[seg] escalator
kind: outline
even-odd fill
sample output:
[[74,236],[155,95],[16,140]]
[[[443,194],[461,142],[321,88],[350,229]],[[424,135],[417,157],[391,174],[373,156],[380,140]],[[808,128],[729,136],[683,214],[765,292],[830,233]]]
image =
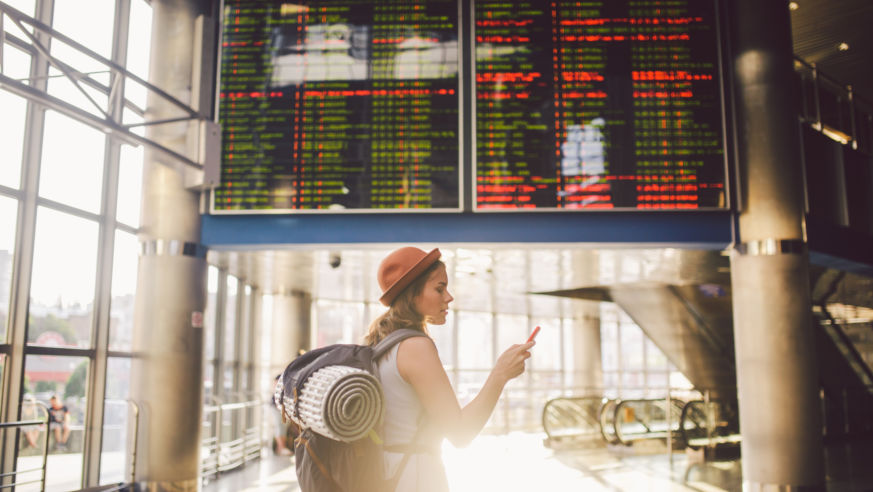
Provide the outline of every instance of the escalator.
[[[633,282],[623,282],[540,293],[572,298],[613,302],[623,309],[698,391],[708,391],[712,400],[729,402],[736,399],[736,374],[733,333],[729,258],[718,252],[669,250],[670,259]],[[825,423],[825,437],[871,436],[873,432],[873,374],[869,366],[873,358],[873,279],[859,275],[811,265],[810,280],[819,368],[819,374]]]
[[695,450],[705,448],[709,450],[730,448],[737,450],[740,442],[739,421],[736,401],[705,400],[657,399],[633,399],[621,400],[592,397],[560,397],[548,401],[543,410],[543,427],[547,436],[546,445],[555,448],[570,445],[574,446],[604,444],[629,447],[645,442],[660,441],[665,448],[676,450],[687,448]]

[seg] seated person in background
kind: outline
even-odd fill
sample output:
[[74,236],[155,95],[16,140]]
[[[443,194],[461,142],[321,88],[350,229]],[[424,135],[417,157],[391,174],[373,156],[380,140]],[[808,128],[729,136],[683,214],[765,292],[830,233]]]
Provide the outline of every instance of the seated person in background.
[[55,449],[66,449],[66,445],[70,432],[70,421],[71,417],[68,409],[55,394],[50,399],[50,427],[54,434],[55,438]]

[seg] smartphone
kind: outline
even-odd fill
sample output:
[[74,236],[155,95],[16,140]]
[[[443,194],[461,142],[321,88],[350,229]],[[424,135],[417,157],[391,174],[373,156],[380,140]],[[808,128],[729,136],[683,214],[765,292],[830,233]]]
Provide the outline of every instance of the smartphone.
[[540,330],[540,326],[536,326],[535,328],[527,340],[526,344],[527,343],[534,341]]

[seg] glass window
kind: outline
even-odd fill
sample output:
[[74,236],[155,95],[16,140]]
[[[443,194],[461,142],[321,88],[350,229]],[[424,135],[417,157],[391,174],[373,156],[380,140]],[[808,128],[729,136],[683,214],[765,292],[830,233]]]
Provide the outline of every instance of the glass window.
[[53,111],[46,111],[45,126],[39,192],[40,196],[94,213],[99,213],[102,193],[102,181],[105,135],[98,131]]
[[120,230],[116,230],[112,278],[110,313],[110,329],[109,350],[128,351],[132,349],[132,342],[134,318],[134,305],[138,272],[138,257],[139,243],[136,236]]
[[[55,2],[53,16],[53,28],[107,59],[111,57],[115,0],[95,0],[88,4],[87,13],[83,13],[83,6],[76,2]],[[94,114],[100,114],[100,110],[106,110],[108,98],[102,91],[81,81],[78,88],[56,68],[51,68],[49,75],[54,77],[50,78],[48,85],[49,93]],[[51,54],[79,72],[105,86],[109,85],[109,71],[107,65],[87,55],[75,48],[55,38],[51,44]],[[80,90],[84,90],[97,105],[88,100]],[[83,16],[87,16],[87,22],[83,22]]]
[[[458,250],[454,272],[454,285],[450,282],[449,289],[454,297],[453,307],[457,309],[483,311],[491,312],[492,308],[492,259],[490,251],[478,250]],[[461,336],[463,340],[463,330]]]
[[492,315],[488,313],[470,312],[461,311],[457,313],[459,320],[458,344],[459,358],[458,363],[460,369],[491,369],[494,361],[492,333]]
[[106,398],[104,402],[104,416],[100,474],[100,484],[115,483],[125,481],[130,477],[125,476],[125,467],[133,430],[134,419],[132,409],[128,403],[130,382],[131,362],[129,358],[108,358],[107,365]]
[[144,148],[122,145],[120,156],[117,209],[117,220],[126,225],[136,228],[140,226],[140,211],[142,191]]
[[[89,359],[82,357],[69,357],[38,355],[30,355],[25,359],[25,391],[33,395],[36,400],[53,409],[54,418],[63,423],[48,429],[50,452],[47,463],[46,490],[79,490],[81,482],[83,439],[85,419]],[[18,463],[19,469],[36,468],[41,464],[42,456],[21,456]],[[50,399],[53,395],[58,399],[54,402]]]
[[315,346],[319,347],[335,343],[361,343],[367,326],[364,321],[364,308],[363,303],[335,301],[329,300],[317,300],[315,304],[316,314],[316,324],[317,342]]
[[496,311],[505,314],[527,314],[527,279],[525,266],[526,256],[524,252],[520,250],[495,251],[494,280],[497,284],[496,293]]
[[237,297],[239,289],[239,279],[231,275],[227,275],[226,282],[227,294],[224,309],[224,337],[223,341],[224,351],[224,361],[236,361],[236,345],[238,342],[235,337],[237,324]]
[[209,266],[207,277],[207,294],[206,307],[204,315],[204,361],[210,361],[216,359],[215,348],[215,344],[217,301],[219,270],[217,267]]
[[[3,108],[3,113],[0,119],[0,149],[3,149],[2,165],[0,165],[0,185],[16,188],[20,187],[20,179],[25,126],[27,103],[25,99],[12,94],[4,90],[0,90],[0,108]],[[6,61],[4,52],[4,70]]]
[[[32,58],[30,54],[15,47],[8,43],[4,45],[3,60],[3,74],[24,84],[30,84],[30,71]],[[18,29],[10,22],[6,22],[5,25],[8,28]],[[20,124],[23,120],[15,122]]]
[[240,321],[241,328],[240,333],[240,340],[238,340],[240,359],[241,366],[250,363],[248,353],[253,333],[251,325],[251,301],[252,291],[251,286],[245,285],[242,293],[243,299],[241,308]]
[[510,314],[497,314],[497,349],[498,355],[514,344],[519,344],[524,342],[529,336],[533,326],[530,322],[527,316]]
[[[144,80],[148,80],[151,39],[152,9],[146,0],[133,0],[130,5],[130,11],[129,36],[127,58],[127,69]],[[146,106],[146,89],[136,82],[129,82],[125,87],[125,97],[141,108]]]
[[204,395],[209,395],[213,394],[214,382],[214,374],[215,370],[214,361],[204,360],[204,369],[203,373],[204,381]]
[[17,201],[0,195],[0,233],[0,342],[5,341],[9,314],[13,262],[14,256],[17,216]]
[[428,330],[437,348],[440,359],[444,367],[449,370],[454,367],[454,347],[453,343],[454,339],[454,321],[455,311],[450,310],[444,325],[434,326],[429,326]]
[[641,370],[645,369],[645,360],[643,346],[645,337],[639,327],[629,324],[622,324],[620,332],[620,345],[622,365],[622,369],[626,371]]
[[[558,318],[534,318],[531,322],[532,326],[541,326],[541,331],[536,339],[537,343],[535,348],[536,356],[531,362],[531,367],[536,370],[554,370],[558,371],[562,369],[562,351],[561,320]],[[522,343],[527,339],[524,336],[520,341],[514,343]]]
[[365,255],[359,251],[320,251],[314,255],[314,259],[317,273],[317,280],[316,297],[324,299],[359,300],[363,300],[365,287],[362,275]]
[[[87,10],[80,2],[56,1],[53,5],[53,13],[52,28],[75,40],[80,44],[102,56],[107,59],[111,57],[115,6],[115,0],[90,0],[87,5]],[[52,44],[54,54],[55,43]]]
[[646,336],[645,344],[646,352],[647,368],[650,370],[667,371],[669,366],[669,362],[667,358],[657,345],[656,345]]
[[[108,98],[107,94],[92,86],[80,81],[78,85],[74,83],[59,70],[52,67],[49,71],[49,79],[47,87],[47,92],[52,95],[98,117],[104,117],[104,112],[108,112]],[[109,86],[109,75],[105,67],[96,62],[87,62],[91,59],[83,55],[76,55],[76,51],[59,41],[54,39],[52,52],[67,64],[72,59],[74,69],[81,73],[86,74],[100,85]],[[67,47],[67,53],[59,54],[57,47]],[[74,64],[79,61],[79,65]]]
[[98,223],[43,207],[37,209],[36,228],[28,326],[28,343],[40,345],[53,345],[90,347],[93,305],[95,286],[98,234]]
[[602,318],[601,323],[601,345],[602,367],[604,371],[614,371],[619,369],[619,362],[620,358],[619,351],[619,347],[617,338],[618,332],[617,325]]

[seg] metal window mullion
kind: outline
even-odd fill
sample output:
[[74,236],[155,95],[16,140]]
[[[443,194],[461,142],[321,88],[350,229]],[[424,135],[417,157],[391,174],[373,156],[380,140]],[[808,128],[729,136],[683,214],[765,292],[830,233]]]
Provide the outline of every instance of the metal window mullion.
[[246,385],[247,390],[250,392],[256,391],[255,380],[255,371],[256,373],[255,361],[258,360],[257,355],[257,350],[259,346],[260,332],[258,324],[259,315],[256,311],[259,303],[258,302],[261,298],[260,291],[258,288],[252,287],[249,298],[248,335],[249,335],[247,348],[246,363],[248,370]]
[[7,196],[12,199],[21,200],[24,198],[24,193],[20,190],[12,188],[2,185],[0,185],[0,196]]
[[[82,487],[93,487],[99,485],[100,476],[106,392],[106,379],[108,371],[108,348],[109,344],[115,243],[120,157],[122,143],[111,134],[107,134],[105,143],[101,214],[101,235],[98,250],[98,277],[92,340],[96,353],[91,365],[93,371],[89,375],[87,419],[86,429],[90,429],[84,437],[82,473]],[[112,60],[118,63],[126,64],[129,17],[129,0],[117,0],[113,25]],[[122,110],[123,89],[108,100],[109,118],[119,121]],[[110,80],[117,81],[117,74],[113,73]]]
[[[198,112],[175,97],[158,87],[153,85],[129,71],[123,66],[113,61],[108,59],[52,28],[50,17],[46,20],[41,18],[31,19],[26,14],[18,13],[9,15],[10,19],[17,23],[23,20],[34,28],[34,33],[38,38],[49,40],[55,38],[94,60],[109,68],[120,71],[125,77],[133,80],[186,113],[194,120],[201,116]],[[47,4],[52,4],[54,0],[43,0]],[[22,31],[28,32],[22,27]],[[49,10],[49,17],[52,11]]]
[[25,84],[0,74],[0,85],[15,94],[36,102],[105,133],[113,133],[127,141],[132,145],[143,145],[185,165],[197,169],[202,169],[203,165],[189,158],[150,139],[132,132],[121,125],[107,119],[102,119],[80,108],[49,94],[44,90],[40,90],[30,85]]
[[73,216],[94,222],[98,222],[101,221],[101,214],[92,212],[46,198],[42,197],[37,197],[36,200],[37,207],[43,207],[58,211]]
[[[6,341],[10,341],[10,351],[8,359],[4,365],[2,401],[0,408],[0,420],[8,422],[20,418],[19,405],[23,391],[26,356],[28,306],[32,275],[32,267],[34,252],[38,185],[44,125],[44,109],[28,101],[25,119],[24,144],[23,149],[21,190],[23,197],[19,202],[16,227],[15,246],[12,269],[12,279],[10,295],[10,315]],[[16,469],[17,433],[4,433],[0,473],[10,473]],[[48,66],[43,57],[38,55],[31,62],[30,73],[36,87],[45,87],[46,81],[37,79],[47,73]],[[39,2],[37,15],[43,18],[51,18],[52,0]],[[7,485],[13,483],[8,475],[0,483]]]
[[4,22],[5,14],[0,9],[0,73],[2,73],[4,69],[4,50],[6,39],[6,34]]
[[36,29],[34,33],[29,33],[18,19],[13,19],[13,23],[17,25],[30,39],[33,45],[49,62],[53,66],[62,72],[75,87],[93,104],[103,115],[108,117],[107,113],[82,87],[77,79],[78,71],[66,64],[58,60],[52,55],[48,46],[41,43],[37,37],[38,32]]
[[218,274],[218,287],[216,295],[215,327],[214,338],[214,344],[215,350],[213,362],[213,396],[223,396],[224,390],[224,375],[223,371],[224,361],[224,347],[225,313],[225,306],[227,298],[227,271],[224,269],[219,269]]
[[236,305],[235,310],[234,342],[233,346],[234,352],[234,368],[232,391],[239,392],[241,384],[241,370],[243,366],[242,350],[243,346],[243,336],[245,336],[244,322],[246,322],[244,309],[247,298],[245,284],[241,279],[237,278],[237,294],[235,300]]

